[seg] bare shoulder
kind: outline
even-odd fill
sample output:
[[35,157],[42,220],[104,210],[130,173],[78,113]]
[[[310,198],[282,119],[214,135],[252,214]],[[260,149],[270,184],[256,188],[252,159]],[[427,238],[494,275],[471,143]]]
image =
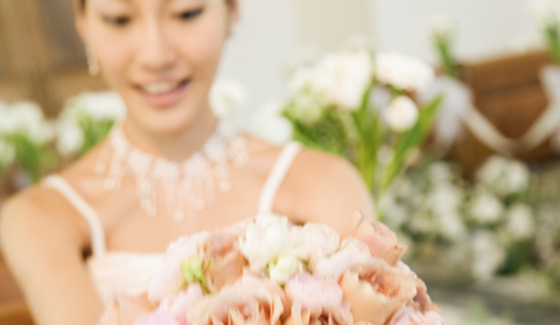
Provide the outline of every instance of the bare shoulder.
[[343,158],[315,150],[307,149],[302,149],[295,160],[285,182],[285,187],[290,203],[291,213],[298,222],[305,222],[309,221],[327,224],[335,228],[341,233],[345,231],[353,219],[357,211],[362,212],[366,217],[374,218],[373,201],[360,175],[353,165]]
[[64,252],[75,253],[80,253],[87,236],[83,224],[73,215],[66,202],[53,190],[40,186],[34,186],[10,199],[2,207],[0,214],[0,247],[8,261],[17,264],[24,263],[23,258],[32,257],[36,262],[44,256],[49,262],[56,263],[56,257]]

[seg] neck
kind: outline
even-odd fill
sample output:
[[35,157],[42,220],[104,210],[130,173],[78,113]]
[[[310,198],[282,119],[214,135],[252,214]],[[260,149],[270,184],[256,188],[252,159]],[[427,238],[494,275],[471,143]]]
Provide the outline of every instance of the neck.
[[197,116],[193,120],[186,129],[178,133],[163,134],[151,132],[143,128],[127,117],[123,124],[123,131],[131,144],[145,151],[172,161],[181,161],[188,158],[201,149],[208,138],[215,132],[218,122],[217,118],[213,114],[210,109],[205,109]]

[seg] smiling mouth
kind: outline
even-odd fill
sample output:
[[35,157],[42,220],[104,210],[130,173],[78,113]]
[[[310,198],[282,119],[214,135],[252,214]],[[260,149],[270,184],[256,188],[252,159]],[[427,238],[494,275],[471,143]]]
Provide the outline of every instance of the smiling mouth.
[[185,86],[189,83],[189,79],[185,79],[177,83],[169,82],[163,82],[153,83],[141,86],[138,86],[139,90],[149,95],[162,95],[170,93],[181,88]]
[[141,85],[137,86],[136,88],[147,104],[155,108],[166,108],[174,106],[182,99],[192,79],[185,79],[179,82],[159,82]]

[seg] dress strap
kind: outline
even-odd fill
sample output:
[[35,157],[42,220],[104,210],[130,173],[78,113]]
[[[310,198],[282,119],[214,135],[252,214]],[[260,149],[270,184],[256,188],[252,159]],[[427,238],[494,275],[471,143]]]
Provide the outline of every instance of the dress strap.
[[45,178],[42,182],[42,184],[57,191],[60,194],[72,205],[81,216],[85,218],[90,228],[91,236],[92,252],[94,256],[99,256],[105,254],[106,250],[105,237],[103,228],[97,214],[88,202],[63,178],[57,175],[52,175]]
[[266,181],[260,196],[258,214],[272,212],[274,200],[278,190],[291,166],[298,152],[300,151],[301,147],[298,143],[292,142],[284,147],[281,152]]

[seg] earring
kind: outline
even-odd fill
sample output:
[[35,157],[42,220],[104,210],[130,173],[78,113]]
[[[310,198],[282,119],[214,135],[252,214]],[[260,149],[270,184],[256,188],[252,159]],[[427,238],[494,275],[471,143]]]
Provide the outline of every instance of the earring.
[[96,76],[99,72],[99,66],[96,58],[92,53],[90,50],[86,50],[86,56],[88,67],[88,71],[91,76]]

